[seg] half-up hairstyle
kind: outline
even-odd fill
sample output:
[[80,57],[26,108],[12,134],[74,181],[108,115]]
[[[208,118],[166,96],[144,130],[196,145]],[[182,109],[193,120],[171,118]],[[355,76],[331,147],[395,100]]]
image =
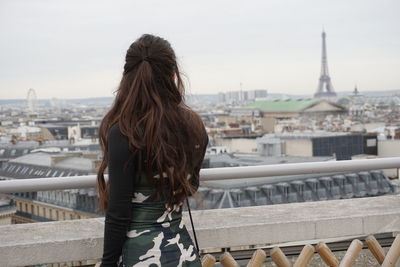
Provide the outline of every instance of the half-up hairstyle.
[[[168,41],[156,36],[145,34],[131,44],[126,55],[123,75],[113,104],[111,108],[102,120],[99,131],[100,144],[103,152],[103,158],[98,171],[97,182],[100,210],[105,210],[107,206],[108,194],[108,186],[104,178],[104,172],[108,165],[108,158],[107,139],[110,128],[117,123],[122,134],[127,136],[132,156],[141,154],[141,166],[147,177],[148,181],[156,190],[156,199],[164,197],[169,208],[184,201],[185,197],[194,193],[195,189],[187,178],[191,171],[189,167],[199,145],[204,146],[205,131],[200,117],[184,103],[184,87],[178,67],[175,54]],[[154,178],[157,175],[164,178]]]

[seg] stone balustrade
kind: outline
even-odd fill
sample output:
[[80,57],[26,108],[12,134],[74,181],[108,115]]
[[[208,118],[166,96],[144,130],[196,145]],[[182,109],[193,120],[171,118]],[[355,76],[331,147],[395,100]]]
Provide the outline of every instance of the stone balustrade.
[[[386,195],[387,196],[351,199],[261,206],[213,210],[194,211],[193,215],[199,244],[202,249],[209,250],[217,248],[236,247],[258,245],[277,245],[285,243],[295,243],[306,244],[314,241],[347,239],[374,234],[400,232],[400,195]],[[97,259],[101,257],[103,241],[104,218],[88,219],[0,226],[0,266],[16,266]],[[188,214],[184,213],[184,219],[187,228],[191,230]]]

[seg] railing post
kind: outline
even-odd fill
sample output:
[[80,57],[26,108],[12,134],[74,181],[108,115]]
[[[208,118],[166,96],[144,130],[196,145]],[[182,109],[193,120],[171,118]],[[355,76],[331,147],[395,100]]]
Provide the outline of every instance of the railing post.
[[316,249],[319,254],[323,260],[328,266],[333,267],[337,267],[339,266],[339,262],[336,258],[335,256],[326,244],[322,242],[321,242],[317,244]]
[[247,265],[247,267],[260,267],[264,262],[266,258],[266,254],[264,250],[260,249],[258,249],[253,253],[252,257]]
[[339,267],[351,267],[354,262],[359,255],[363,246],[363,244],[360,240],[356,239],[354,240],[353,240],[345,255],[340,263]]
[[385,256],[384,250],[382,248],[379,243],[373,235],[371,235],[366,238],[365,242],[367,245],[369,249],[378,262],[380,264],[382,264],[384,262]]
[[304,246],[300,254],[294,264],[293,267],[307,267],[308,264],[314,254],[315,250],[313,246],[308,244]]
[[209,254],[206,254],[206,255],[202,257],[201,264],[202,262],[202,267],[213,267],[216,261],[215,257]]
[[390,248],[388,252],[382,265],[382,267],[390,267],[395,266],[395,265],[398,260],[400,256],[400,234],[397,234],[397,235]]
[[224,252],[220,257],[220,263],[225,267],[240,267],[238,263],[237,263],[229,252]]
[[270,251],[270,255],[272,259],[278,267],[291,267],[292,265],[285,255],[279,247],[275,247]]

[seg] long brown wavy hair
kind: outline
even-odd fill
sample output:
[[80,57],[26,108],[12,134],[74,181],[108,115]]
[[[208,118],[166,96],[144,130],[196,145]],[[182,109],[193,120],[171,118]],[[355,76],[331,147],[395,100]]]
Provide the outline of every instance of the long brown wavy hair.
[[[104,172],[108,165],[108,148],[107,138],[110,128],[117,123],[122,134],[128,137],[129,147],[132,152],[132,156],[140,154],[142,160],[136,164],[141,164],[150,184],[156,188],[156,198],[164,197],[169,208],[178,203],[182,203],[187,195],[193,194],[195,190],[187,178],[189,172],[188,167],[193,158],[195,149],[204,139],[204,127],[199,116],[184,103],[184,87],[178,67],[175,54],[169,42],[162,38],[153,35],[145,34],[131,44],[126,55],[123,75],[113,104],[111,108],[102,120],[99,131],[100,144],[103,152],[103,158],[97,174],[97,184],[99,195],[99,208],[104,211],[107,207],[108,195],[108,186],[104,178]],[[154,179],[154,169],[160,177],[168,176],[164,179]]]

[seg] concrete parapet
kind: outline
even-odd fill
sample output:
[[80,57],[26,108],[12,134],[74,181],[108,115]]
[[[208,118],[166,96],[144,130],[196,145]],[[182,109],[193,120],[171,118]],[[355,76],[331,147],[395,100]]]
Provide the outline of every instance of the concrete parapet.
[[[200,247],[206,249],[231,247],[266,244],[270,245],[291,242],[299,242],[309,240],[321,240],[335,238],[349,238],[374,234],[400,231],[400,195],[386,196],[352,199],[261,206],[213,210],[192,211]],[[15,266],[94,259],[100,258],[102,253],[104,222],[104,218],[90,219],[0,226],[0,266]],[[188,217],[185,212],[184,217],[187,229],[191,229]]]

